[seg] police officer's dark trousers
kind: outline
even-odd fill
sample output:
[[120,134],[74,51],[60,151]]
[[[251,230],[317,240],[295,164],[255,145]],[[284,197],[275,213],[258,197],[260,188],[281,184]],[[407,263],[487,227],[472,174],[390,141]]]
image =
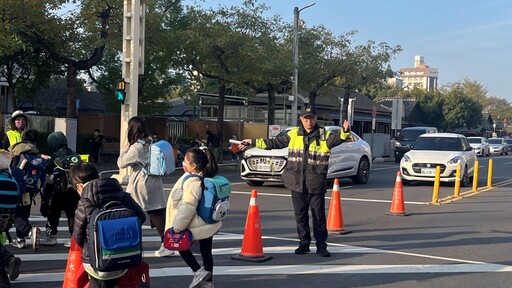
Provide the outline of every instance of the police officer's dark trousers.
[[309,245],[311,241],[309,222],[309,208],[311,211],[313,222],[313,231],[316,242],[316,248],[326,248],[327,246],[326,242],[328,234],[326,226],[325,203],[325,194],[311,194],[292,191],[292,200],[294,208],[295,219],[297,226],[297,230],[300,242],[300,245]]

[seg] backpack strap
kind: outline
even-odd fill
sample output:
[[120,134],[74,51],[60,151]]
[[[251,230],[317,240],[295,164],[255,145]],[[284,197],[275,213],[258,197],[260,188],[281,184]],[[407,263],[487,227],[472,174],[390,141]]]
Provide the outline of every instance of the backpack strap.
[[122,203],[119,201],[111,201],[103,205],[103,209],[106,210],[108,207],[113,206],[122,206]]
[[201,175],[195,174],[190,174],[186,176],[185,176],[182,181],[182,191],[184,186],[185,181],[192,177],[196,177],[200,178],[202,187],[204,191],[204,187],[203,178]]

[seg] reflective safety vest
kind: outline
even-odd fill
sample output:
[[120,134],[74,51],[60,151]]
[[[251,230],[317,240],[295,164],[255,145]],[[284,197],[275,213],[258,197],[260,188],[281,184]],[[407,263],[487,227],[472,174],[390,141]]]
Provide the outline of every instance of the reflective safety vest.
[[331,151],[328,145],[328,140],[338,142],[335,146],[342,142],[350,136],[350,132],[344,133],[340,133],[340,139],[329,139],[332,133],[328,130],[322,127],[318,128],[311,137],[306,136],[304,130],[297,127],[290,130],[285,134],[279,136],[275,139],[256,139],[255,146],[261,149],[278,149],[288,147],[288,156],[287,163],[282,175],[283,184],[292,191],[303,192],[307,189],[307,193],[314,194],[321,194],[326,193],[326,179],[327,175],[329,158]]
[[19,131],[15,130],[10,130],[6,132],[7,137],[8,135],[9,142],[9,146],[11,146],[17,143],[21,142],[22,136],[22,135]]

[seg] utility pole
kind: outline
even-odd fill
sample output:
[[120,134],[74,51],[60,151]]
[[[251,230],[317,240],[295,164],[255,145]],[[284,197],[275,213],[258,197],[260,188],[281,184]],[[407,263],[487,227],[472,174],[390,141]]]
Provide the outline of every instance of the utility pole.
[[293,95],[293,102],[291,114],[290,120],[291,126],[296,126],[297,124],[298,97],[298,66],[299,52],[298,54],[299,43],[298,39],[299,21],[300,11],[315,5],[315,1],[299,9],[298,7],[294,7],[294,31],[293,54],[293,63],[294,71],[292,91]]
[[[121,107],[120,136],[120,151],[128,144],[127,137],[128,122],[130,118],[138,115],[138,86],[139,75],[144,74],[145,12],[145,5],[139,0],[124,0],[123,27],[123,38],[122,79],[125,83],[126,97],[125,101]],[[121,169],[118,175],[111,176],[118,179],[120,183],[127,183],[128,179],[128,169]]]

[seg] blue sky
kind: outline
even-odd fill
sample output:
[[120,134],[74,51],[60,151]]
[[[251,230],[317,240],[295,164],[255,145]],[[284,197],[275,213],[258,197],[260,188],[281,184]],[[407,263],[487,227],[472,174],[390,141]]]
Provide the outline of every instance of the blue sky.
[[[413,67],[415,55],[423,55],[426,64],[439,70],[439,85],[460,80],[464,77],[478,81],[489,90],[488,96],[496,96],[512,102],[512,73],[508,70],[511,63],[512,41],[512,0],[433,0],[429,1],[413,0],[290,0],[259,0],[259,2],[271,6],[270,15],[281,15],[283,21],[292,23],[294,6],[301,8],[313,2],[315,5],[301,11],[300,17],[309,26],[322,24],[338,35],[356,29],[358,33],[354,39],[356,44],[364,44],[368,40],[402,46],[403,50],[391,63],[393,71],[405,67]],[[201,4],[209,6],[241,4],[242,0],[209,0]]]

